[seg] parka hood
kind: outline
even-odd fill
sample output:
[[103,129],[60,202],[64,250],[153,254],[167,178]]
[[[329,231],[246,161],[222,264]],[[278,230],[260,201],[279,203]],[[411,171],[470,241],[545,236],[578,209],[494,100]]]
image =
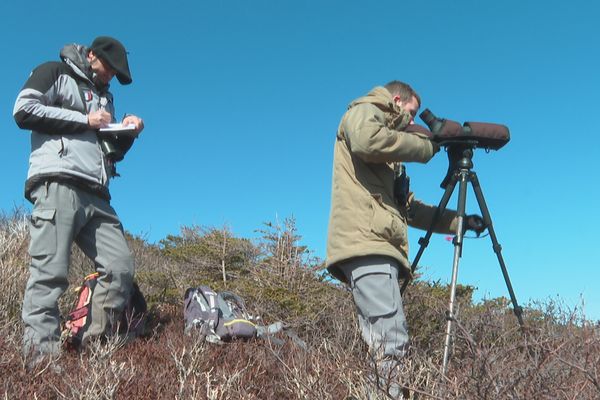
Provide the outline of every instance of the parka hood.
[[367,103],[375,106],[385,113],[386,125],[389,129],[402,130],[410,123],[412,116],[401,107],[394,102],[392,94],[384,87],[374,87],[368,94],[353,101],[348,108],[349,109],[357,105]]
[[375,87],[366,95],[355,100],[350,104],[349,108],[353,107],[357,105],[366,103],[375,105],[379,108],[384,111],[390,112],[397,109],[394,102],[391,94],[386,88],[382,87]]
[[60,58],[73,69],[76,74],[82,78],[89,81],[96,86],[97,89],[101,91],[107,91],[110,85],[106,84],[102,84],[95,79],[94,80],[95,74],[92,70],[90,64],[87,59],[89,48],[85,46],[77,44],[70,44],[63,47],[60,52]]

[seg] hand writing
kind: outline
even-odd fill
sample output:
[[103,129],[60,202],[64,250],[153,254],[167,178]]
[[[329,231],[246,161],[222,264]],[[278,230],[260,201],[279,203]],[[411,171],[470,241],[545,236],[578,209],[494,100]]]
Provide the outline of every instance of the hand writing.
[[102,109],[96,111],[88,113],[88,125],[95,129],[101,128],[107,126],[112,120],[111,114]]

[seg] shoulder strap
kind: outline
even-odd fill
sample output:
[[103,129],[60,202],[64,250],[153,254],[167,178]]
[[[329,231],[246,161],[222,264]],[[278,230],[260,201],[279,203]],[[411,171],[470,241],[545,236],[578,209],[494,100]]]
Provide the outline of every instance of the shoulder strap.
[[213,291],[210,287],[206,286],[199,286],[195,297],[197,301],[201,302],[200,295],[204,299],[205,303],[208,307],[208,319],[210,328],[213,329],[218,325],[219,319],[219,309],[217,299],[217,293]]

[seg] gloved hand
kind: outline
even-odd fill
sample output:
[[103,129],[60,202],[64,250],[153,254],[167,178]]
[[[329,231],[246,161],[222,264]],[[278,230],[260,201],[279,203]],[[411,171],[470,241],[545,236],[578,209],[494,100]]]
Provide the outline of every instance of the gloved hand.
[[476,214],[473,214],[466,216],[464,224],[465,224],[465,229],[468,230],[474,231],[479,238],[480,235],[487,227],[482,217]]

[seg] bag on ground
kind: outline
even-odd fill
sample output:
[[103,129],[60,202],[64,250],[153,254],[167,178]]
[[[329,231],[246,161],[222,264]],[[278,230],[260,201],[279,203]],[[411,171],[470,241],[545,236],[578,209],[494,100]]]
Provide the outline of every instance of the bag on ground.
[[[78,292],[76,301],[72,309],[66,317],[62,334],[64,346],[69,349],[78,349],[81,345],[83,335],[89,326],[91,322],[90,316],[91,312],[91,298],[97,283],[98,273],[96,272],[85,277],[81,286],[77,290]],[[145,320],[145,315],[147,311],[147,304],[143,295],[140,290],[138,285],[134,282],[130,296],[122,313],[120,321],[117,328],[117,333],[138,336],[143,332]]]
[[200,286],[187,289],[184,298],[184,310],[185,332],[189,334],[192,330],[196,329],[210,341],[222,341],[226,342],[236,339],[249,339],[257,336],[257,325],[251,321],[251,316],[247,313],[243,299],[235,293],[225,291],[217,293],[207,286]]

